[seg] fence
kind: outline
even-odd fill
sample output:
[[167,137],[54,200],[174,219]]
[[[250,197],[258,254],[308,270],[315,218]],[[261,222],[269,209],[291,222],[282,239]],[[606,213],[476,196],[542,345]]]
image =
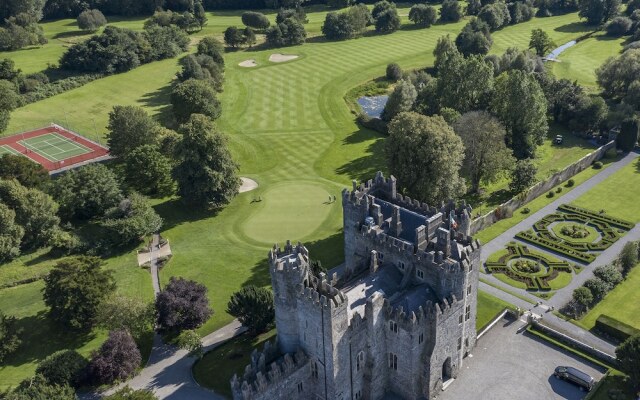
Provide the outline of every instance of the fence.
[[609,150],[615,147],[615,141],[611,141],[567,167],[561,171],[555,173],[550,177],[544,181],[540,182],[504,203],[500,205],[494,210],[473,220],[470,229],[472,235],[492,225],[506,216],[512,215],[515,210],[530,202],[536,198],[546,193],[551,189],[589,167],[594,162],[601,159]]

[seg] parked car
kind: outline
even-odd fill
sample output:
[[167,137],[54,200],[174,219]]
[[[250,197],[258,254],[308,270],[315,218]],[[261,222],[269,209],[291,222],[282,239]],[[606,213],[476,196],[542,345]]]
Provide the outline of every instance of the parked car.
[[560,145],[562,144],[564,139],[562,135],[556,135],[553,142],[555,144]]
[[586,373],[579,370],[575,368],[568,366],[560,366],[555,369],[554,374],[556,378],[562,379],[577,385],[582,389],[589,391],[592,389],[595,383],[595,379]]

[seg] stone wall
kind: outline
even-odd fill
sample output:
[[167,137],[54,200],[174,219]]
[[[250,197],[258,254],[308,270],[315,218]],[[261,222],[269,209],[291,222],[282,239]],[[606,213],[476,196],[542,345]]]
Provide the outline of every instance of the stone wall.
[[473,220],[470,231],[472,235],[492,225],[506,216],[511,216],[515,210],[530,202],[536,198],[546,193],[559,184],[567,180],[592,165],[592,163],[600,159],[605,155],[607,151],[615,147],[615,142],[611,141],[567,167],[563,170],[556,173],[544,181],[538,183],[522,193],[517,195],[508,201],[502,204],[492,211],[484,215]]

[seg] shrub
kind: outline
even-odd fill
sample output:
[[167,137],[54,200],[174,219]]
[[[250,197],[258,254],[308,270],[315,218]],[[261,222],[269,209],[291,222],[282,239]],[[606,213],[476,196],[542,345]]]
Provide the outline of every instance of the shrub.
[[559,187],[556,189],[556,193],[561,193],[563,189],[561,188],[563,187]]
[[623,248],[619,256],[618,261],[619,262],[624,274],[628,274],[631,269],[638,263],[638,245],[634,242],[627,242]]
[[37,365],[36,373],[45,377],[50,384],[63,385],[69,385],[75,387],[81,386],[84,370],[88,364],[88,360],[84,357],[74,350],[60,350],[48,356]]
[[94,9],[89,9],[91,10],[86,10],[79,14],[77,18],[77,22],[80,29],[88,31],[97,31],[101,27],[107,25],[107,20],[100,10]]
[[524,214],[528,214],[530,213],[530,209],[526,207],[522,209],[521,213]]
[[263,14],[258,12],[249,11],[242,13],[242,20],[243,24],[249,27],[256,29],[262,30],[266,29],[270,26],[270,22],[268,18]]
[[160,329],[181,331],[187,329],[195,329],[202,325],[213,313],[209,305],[207,294],[207,287],[194,281],[172,277],[169,283],[161,293],[156,297],[157,322]]
[[398,64],[394,63],[391,63],[387,65],[386,70],[386,76],[387,80],[391,81],[396,82],[402,79],[403,73],[403,72],[401,68]]
[[553,198],[555,195],[556,194],[552,191],[549,191],[547,195],[548,198]]
[[592,292],[594,299],[596,303],[602,300],[607,293],[607,292],[611,290],[612,286],[608,283],[599,278],[591,278],[584,282],[583,286],[587,288]]
[[566,184],[566,187],[573,187],[575,185],[575,181],[573,179],[569,179]]
[[619,284],[624,279],[619,269],[613,265],[603,265],[605,266],[600,266],[594,269],[594,275],[599,278],[611,285],[613,287]]
[[602,162],[598,161],[597,161],[592,164],[593,169],[601,169],[603,166]]
[[529,159],[526,159],[517,161],[515,168],[512,173],[511,180],[509,185],[512,192],[518,193],[522,192],[527,189],[534,184],[536,180],[537,168],[533,162]]
[[107,339],[93,356],[88,366],[88,377],[91,382],[98,385],[105,384],[110,384],[118,380],[125,380],[131,376],[140,365],[142,358],[139,350],[131,335],[125,330],[110,331]]

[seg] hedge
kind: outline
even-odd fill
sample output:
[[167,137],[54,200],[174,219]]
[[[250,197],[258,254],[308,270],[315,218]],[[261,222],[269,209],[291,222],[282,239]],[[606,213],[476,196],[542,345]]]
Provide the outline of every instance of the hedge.
[[640,334],[640,330],[633,327],[605,314],[601,314],[597,319],[595,324],[595,328],[602,333],[612,337],[622,342],[628,338]]

